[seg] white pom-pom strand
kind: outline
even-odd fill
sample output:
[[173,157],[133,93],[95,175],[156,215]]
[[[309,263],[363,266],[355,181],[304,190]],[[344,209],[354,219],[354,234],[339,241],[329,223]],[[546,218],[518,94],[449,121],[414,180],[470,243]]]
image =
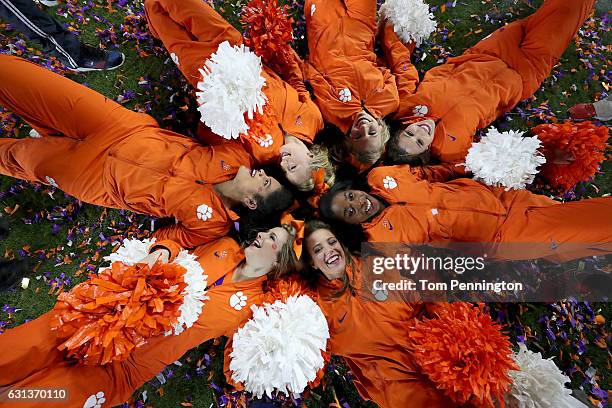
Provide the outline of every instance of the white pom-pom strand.
[[421,0],[386,0],[381,7],[381,14],[393,24],[395,32],[403,43],[407,44],[413,41],[418,46],[434,32],[436,28],[436,22],[432,13],[429,12],[429,6]]
[[176,256],[173,262],[187,269],[182,279],[187,285],[182,293],[184,297],[183,302],[179,309],[181,313],[175,326],[173,331],[175,335],[182,333],[185,329],[191,327],[198,319],[202,311],[204,301],[208,299],[206,295],[207,278],[202,267],[195,256],[183,250]]
[[480,142],[472,144],[466,157],[465,164],[466,169],[472,172],[476,178],[488,185],[506,187],[506,189],[523,189],[528,184],[532,183],[538,171],[538,167],[545,163],[546,159],[538,151],[542,143],[536,136],[528,137],[522,137],[524,132],[509,131],[500,133],[497,129],[491,128]]
[[267,99],[263,91],[266,81],[261,75],[262,71],[261,59],[244,45],[236,46],[231,46],[228,41],[224,41],[206,62],[204,68],[200,70],[203,78],[197,85],[198,92],[196,94],[202,121],[215,133],[227,139],[238,138],[242,133],[246,133],[249,129],[245,115],[251,120],[255,112],[262,113]]
[[505,402],[509,408],[579,408],[587,406],[571,396],[571,391],[565,387],[565,383],[571,382],[569,378],[561,372],[551,359],[543,359],[540,353],[535,353],[527,349],[524,344],[520,344],[518,352],[513,357],[520,370],[516,371],[510,371],[509,375],[513,382],[509,391],[506,395]]
[[325,365],[322,353],[326,348],[329,332],[325,317],[316,303],[308,295],[290,296],[285,303],[278,301],[272,304],[266,304],[260,307],[252,306],[253,317],[234,334],[230,368],[233,380],[244,384],[246,390],[259,397],[266,393],[270,397],[274,391],[295,395],[301,394],[310,381],[315,381],[317,373]]
[[111,263],[119,261],[129,266],[131,266],[139,262],[149,254],[149,249],[156,242],[156,238],[140,240],[136,238],[125,238],[118,250],[103,258],[105,261],[109,261]]

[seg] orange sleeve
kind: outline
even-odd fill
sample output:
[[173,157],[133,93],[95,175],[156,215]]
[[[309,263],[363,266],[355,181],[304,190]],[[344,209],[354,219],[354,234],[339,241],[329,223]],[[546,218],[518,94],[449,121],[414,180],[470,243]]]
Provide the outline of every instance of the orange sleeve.
[[377,5],[376,1],[372,0],[344,0],[340,3],[346,7],[346,11],[349,16],[360,20],[364,20],[368,21],[372,25],[375,31],[376,19],[376,13]]
[[217,225],[210,223],[208,228],[196,226],[190,228],[190,225],[194,224],[198,221],[194,219],[194,222],[182,223],[166,226],[154,232],[154,236],[161,240],[170,240],[176,242],[185,248],[194,248],[201,245],[222,237],[227,234],[230,228],[230,225],[223,223],[217,223]]
[[233,224],[234,214],[224,206],[221,200],[210,185],[199,186],[186,180],[182,184],[176,183],[171,186],[172,190],[167,193],[171,200],[167,200],[166,205],[168,212],[167,216],[172,216],[177,220],[176,224],[163,227],[153,233],[157,240],[171,240],[186,249],[194,248],[227,235]]
[[457,166],[453,163],[443,163],[445,164],[414,167],[409,167],[409,171],[419,180],[426,180],[430,182],[444,182],[466,176],[465,168],[461,166]]
[[169,251],[170,255],[169,262],[171,262],[175,259],[178,254],[182,249],[180,245],[175,242],[171,240],[162,240],[153,244],[148,252],[151,253],[159,249],[165,249]]
[[310,95],[304,84],[304,75],[301,67],[302,65],[302,60],[292,48],[291,51],[292,53],[291,58],[278,75],[298,92],[300,102],[304,102],[310,99]]
[[251,138],[243,138],[241,141],[244,148],[252,158],[256,166],[263,166],[277,164],[280,153],[280,148],[284,143],[284,136],[282,130],[277,126],[270,132],[271,139],[270,144],[261,144]]
[[403,44],[396,34],[392,25],[387,23],[379,33],[380,44],[385,56],[386,64],[394,75],[398,91],[400,104],[396,115],[398,117],[406,116],[403,113],[409,109],[402,104],[408,102],[406,97],[413,94],[416,90],[419,80],[418,71],[411,62],[411,55],[415,48],[415,44],[411,43],[407,46]]
[[230,355],[233,350],[233,337],[229,337],[225,345],[224,352],[224,357],[223,372],[227,383],[239,391],[243,391],[244,387],[242,383],[236,382],[232,379],[232,373],[230,369],[231,358]]

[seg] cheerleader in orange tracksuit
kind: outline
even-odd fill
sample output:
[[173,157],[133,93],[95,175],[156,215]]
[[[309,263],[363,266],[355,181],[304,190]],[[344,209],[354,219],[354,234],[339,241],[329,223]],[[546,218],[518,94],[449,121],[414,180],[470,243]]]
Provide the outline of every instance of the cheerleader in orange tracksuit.
[[[454,163],[463,161],[471,144],[476,130],[487,126],[502,114],[510,110],[521,100],[530,96],[537,90],[559,59],[591,10],[594,0],[545,0],[544,4],[531,16],[502,27],[464,52],[461,56],[450,58],[447,62],[428,71],[416,90],[414,81],[398,82],[400,102],[395,118],[403,122],[403,129],[393,135],[387,146],[388,159],[395,163],[418,163],[421,157],[430,155],[441,162]],[[410,50],[404,47],[387,25],[383,42],[387,61],[394,74],[402,74],[403,61],[410,58]]]
[[381,408],[394,408],[406,406],[417,408],[449,408],[457,406],[439,391],[429,379],[419,372],[409,353],[407,326],[410,320],[423,315],[427,310],[424,304],[416,302],[393,301],[379,302],[371,294],[363,292],[361,265],[357,258],[353,258],[325,223],[316,220],[307,223],[305,231],[305,263],[320,274],[308,276],[308,280],[316,279],[317,301],[327,319],[330,332],[328,351],[344,358],[354,377],[354,382],[361,397],[374,402]]
[[304,8],[308,35],[309,57],[305,69],[305,75],[314,90],[315,99],[323,115],[324,120],[336,126],[345,136],[345,146],[350,154],[351,162],[357,166],[373,164],[380,158],[385,144],[389,137],[389,130],[383,119],[397,110],[399,102],[397,88],[394,77],[388,69],[378,65],[374,50],[375,34],[377,29],[376,12],[376,0],[306,0]]
[[[315,155],[326,155],[326,152],[320,152],[318,147],[309,150],[315,136],[323,127],[323,119],[317,105],[312,101],[303,81],[299,58],[292,49],[291,59],[282,72],[277,73],[265,65],[262,74],[266,81],[264,91],[274,115],[274,122],[268,130],[271,139],[260,143],[249,138],[243,142],[258,164],[280,163],[290,182],[299,186],[306,184],[312,179],[309,163]],[[177,1],[173,0],[145,0],[146,14],[151,32],[162,41],[180,70],[194,88],[202,78],[199,71],[222,42],[227,41],[232,45],[239,45],[243,43],[243,36],[205,2],[194,0]],[[206,144],[238,143],[238,141],[227,142],[222,137],[200,128],[199,136]]]
[[[115,406],[129,399],[135,390],[182,356],[187,351],[210,339],[222,336],[230,336],[251,315],[250,306],[260,304],[263,300],[263,286],[267,275],[279,276],[292,271],[298,263],[293,251],[294,229],[284,225],[259,234],[249,247],[242,249],[233,239],[226,237],[193,250],[208,277],[209,286],[199,320],[179,335],[161,336],[149,339],[147,344],[135,349],[126,360],[99,366],[78,364],[75,360],[68,359],[56,348],[64,341],[57,338],[50,328],[53,312],[48,312],[36,319],[8,331],[0,336],[0,344],[4,350],[12,350],[0,356],[0,398],[5,401],[3,406],[34,407],[40,406],[41,402],[22,400],[11,404],[7,396],[9,391],[28,388],[45,389],[52,388],[66,390],[67,399],[55,401],[45,400],[44,405],[63,407],[82,406],[93,407],[96,401],[105,407]],[[153,262],[165,254],[170,261],[178,254],[180,247],[171,241],[160,241],[151,248],[152,254],[143,261]]]
[[128,110],[94,91],[22,59],[0,54],[0,105],[20,116],[41,134],[42,138],[0,138],[0,174],[55,186],[85,202],[107,207],[124,209],[157,217],[175,217],[178,222],[155,233],[159,239],[171,239],[185,247],[191,248],[226,235],[238,217],[231,208],[245,207],[261,215],[284,209],[291,204],[290,192],[262,171],[251,171],[252,160],[242,147],[234,145],[206,147],[181,135],[160,128],[152,117]]
[[[411,168],[407,165],[374,168],[368,175],[369,192],[353,189],[349,183],[338,183],[321,199],[319,207],[323,217],[351,224],[360,224],[369,242],[399,242],[415,244],[463,242],[486,243],[488,257],[502,259],[530,259],[544,257],[560,261],[593,255],[606,254],[612,252],[612,197],[606,197],[563,203],[523,190],[507,190],[499,187],[490,187],[471,179],[459,179],[444,183],[456,175],[449,173],[447,168],[435,173],[430,168],[435,166]],[[515,243],[530,243],[517,247],[510,245]]]

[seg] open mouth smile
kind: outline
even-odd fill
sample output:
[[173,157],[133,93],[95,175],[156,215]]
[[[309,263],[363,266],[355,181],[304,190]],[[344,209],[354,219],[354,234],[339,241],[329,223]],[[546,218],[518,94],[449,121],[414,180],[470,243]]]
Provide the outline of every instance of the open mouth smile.
[[367,198],[365,200],[365,214],[368,214],[372,208],[373,206],[372,202]]
[[419,124],[418,126],[425,130],[428,133],[426,134],[431,134],[431,127],[427,124]]
[[341,259],[340,255],[336,253],[334,253],[325,260],[325,264],[328,266],[334,266],[338,265]]

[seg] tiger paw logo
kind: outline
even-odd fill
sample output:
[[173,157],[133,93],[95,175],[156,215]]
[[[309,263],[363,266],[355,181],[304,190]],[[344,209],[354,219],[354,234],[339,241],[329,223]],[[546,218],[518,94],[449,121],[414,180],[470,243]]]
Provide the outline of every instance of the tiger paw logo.
[[247,305],[247,296],[243,294],[243,291],[239,291],[231,295],[229,302],[231,307],[238,311],[239,311]]
[[383,180],[383,184],[385,189],[389,189],[389,190],[397,188],[397,184],[396,180],[393,177],[389,176],[385,176]]
[[266,134],[259,142],[260,146],[264,148],[271,147],[269,146],[273,145],[273,139],[271,135],[270,134]]
[[418,105],[413,108],[413,115],[416,116],[423,116],[427,115],[428,111],[428,107],[425,105]]
[[226,257],[227,255],[227,251],[225,250],[221,250],[223,251],[215,251],[214,253],[215,257],[219,258],[221,259]]
[[95,394],[89,396],[85,402],[83,406],[83,408],[101,408],[104,403],[106,402],[105,395],[103,391],[100,391]]
[[295,121],[295,125],[297,126],[301,126],[303,123],[301,115],[298,115]]
[[196,210],[196,212],[197,218],[203,221],[206,221],[211,218],[213,213],[212,208],[205,204],[201,204]]
[[230,171],[232,168],[232,166],[228,164],[223,160],[221,160],[221,167],[223,171]]
[[351,101],[352,97],[350,89],[346,88],[344,88],[339,91],[338,97],[340,101],[346,103]]
[[384,227],[391,231],[394,229],[392,224],[389,220],[385,219],[382,224],[383,224]]
[[371,291],[375,299],[380,302],[383,302],[387,300],[389,295],[387,290],[381,289],[377,289],[373,287]]

